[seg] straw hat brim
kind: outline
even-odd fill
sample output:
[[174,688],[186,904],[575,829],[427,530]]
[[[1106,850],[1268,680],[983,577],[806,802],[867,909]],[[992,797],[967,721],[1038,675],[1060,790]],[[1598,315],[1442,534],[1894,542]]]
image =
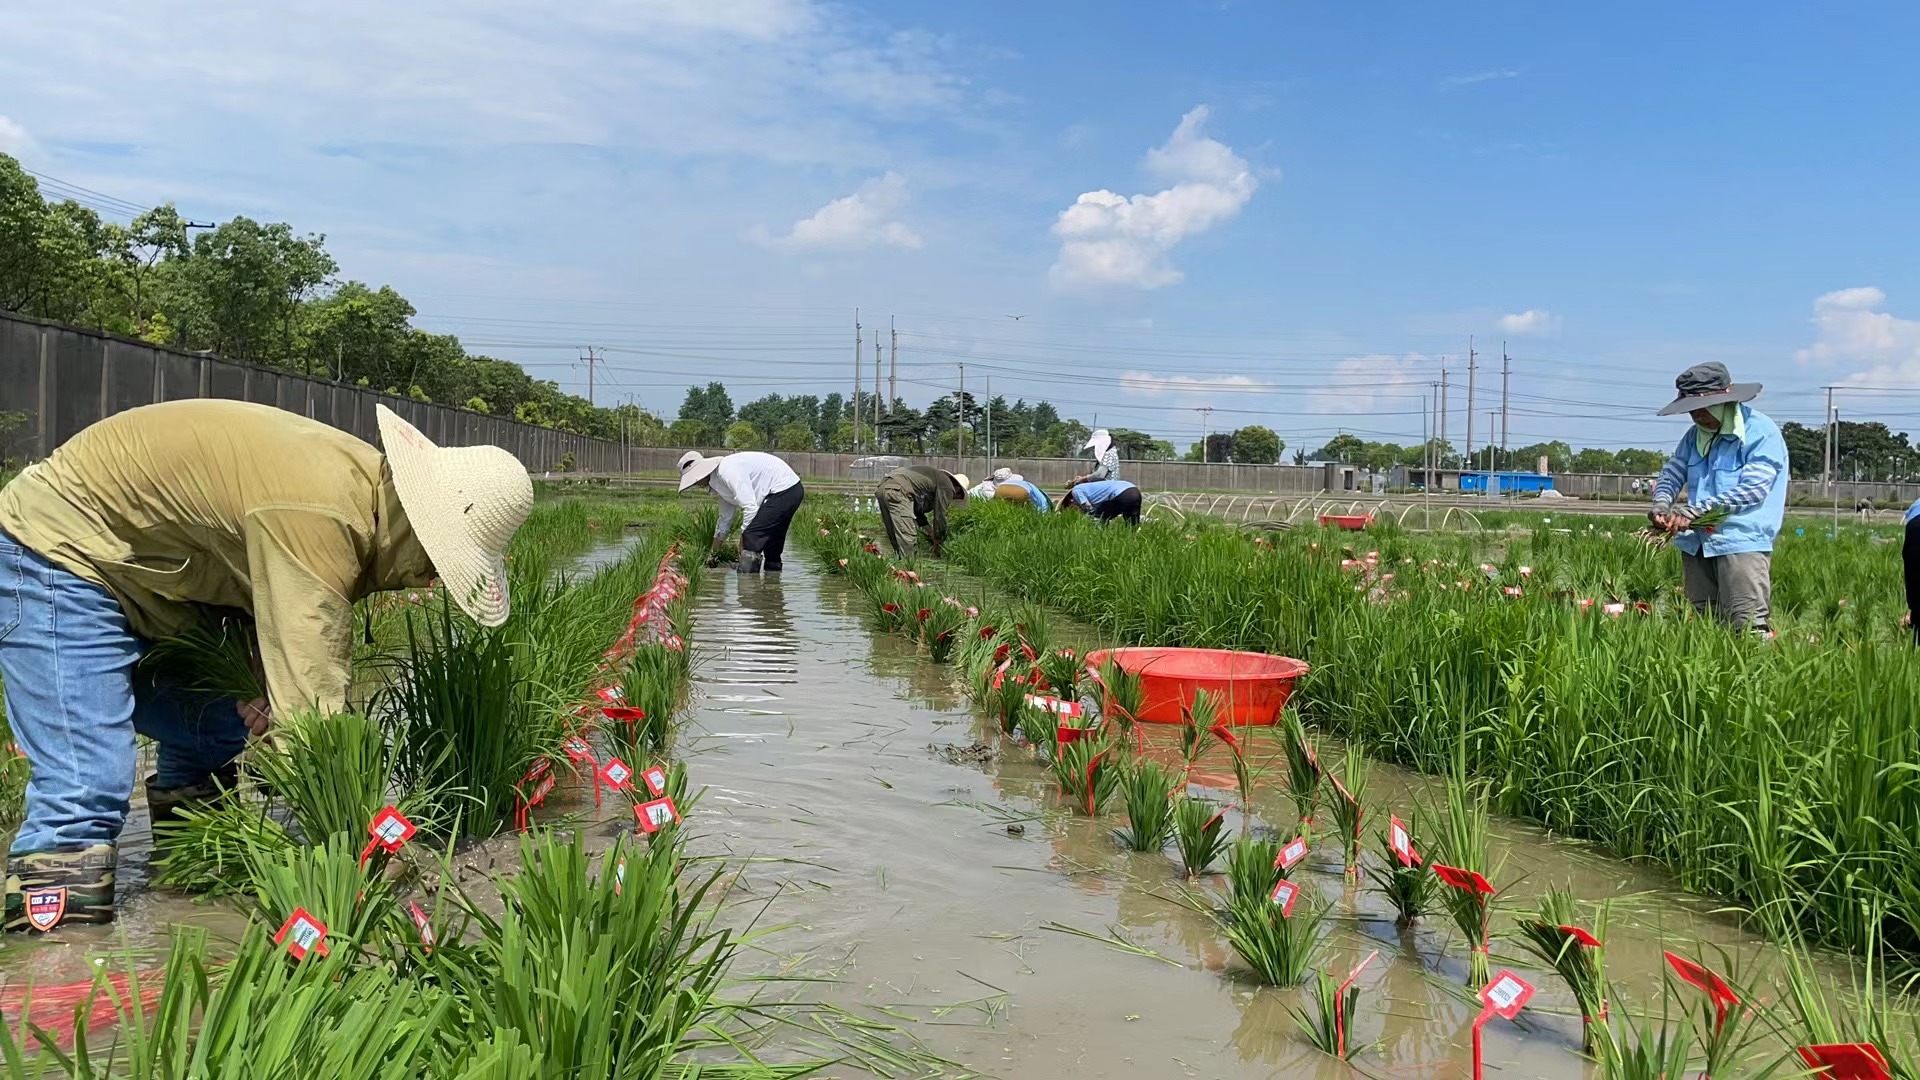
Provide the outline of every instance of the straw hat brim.
[[704,457],[692,463],[682,471],[678,486],[678,491],[684,491],[710,476],[718,467],[722,459],[717,457]]
[[[383,404],[376,409],[378,431],[398,498],[414,532],[454,602],[480,625],[495,628],[506,621],[510,612],[505,544],[495,551],[483,546],[463,523],[460,491],[469,488],[474,449],[506,454],[496,447],[461,448],[461,453],[449,454]],[[520,475],[526,486],[523,503],[530,509],[532,497],[531,481]]]
[[1656,412],[1657,416],[1665,416],[1732,403],[1743,403],[1751,400],[1761,392],[1763,383],[1732,383],[1723,390],[1711,394],[1687,396],[1682,394]]

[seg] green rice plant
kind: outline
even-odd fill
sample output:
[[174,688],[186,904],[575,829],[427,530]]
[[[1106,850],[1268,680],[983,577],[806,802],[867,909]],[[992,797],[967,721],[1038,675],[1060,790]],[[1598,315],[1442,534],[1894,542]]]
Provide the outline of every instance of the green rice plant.
[[1287,711],[1283,720],[1283,746],[1288,768],[1289,792],[1300,820],[1300,833],[1311,841],[1316,807],[1323,775],[1316,751],[1298,710]]
[[1352,1060],[1363,1047],[1354,1045],[1351,1038],[1351,1025],[1356,1012],[1360,991],[1357,984],[1341,987],[1340,980],[1326,970],[1316,970],[1311,989],[1312,1012],[1291,1007],[1288,1010],[1311,1045],[1322,1052],[1344,1061]]
[[968,617],[963,607],[944,599],[926,608],[927,616],[919,621],[919,637],[922,647],[926,649],[931,660],[936,663],[946,663],[951,660],[968,623]]
[[244,702],[266,697],[250,623],[238,618],[207,618],[199,621],[183,634],[155,640],[140,662],[142,672],[173,683],[189,691]]
[[1040,655],[1035,666],[1045,680],[1051,694],[1067,701],[1077,701],[1080,696],[1080,682],[1085,670],[1085,665],[1078,653],[1068,647],[1046,652]]
[[1110,750],[1102,740],[1087,738],[1072,742],[1056,743],[1052,759],[1052,767],[1061,790],[1076,812],[1097,817],[1121,782],[1121,769],[1114,765]]
[[[1837,1005],[1825,986],[1791,912],[1781,906],[1762,910],[1763,918],[1771,922],[1782,945],[1780,973],[1775,988],[1785,1014],[1775,1025],[1793,1045],[1817,1045],[1841,1043],[1870,1043],[1880,1051],[1896,1080],[1920,1080],[1920,1017],[1906,1013],[1906,1030],[1901,1032],[1902,992],[1889,985],[1882,948],[1874,942],[1849,969],[1850,986],[1843,1005]],[[1913,986],[1909,978],[1905,989],[1910,992]]]
[[877,630],[888,633],[906,633],[917,626],[915,615],[921,605],[920,590],[893,579],[879,579],[870,587],[863,587],[867,603],[867,613],[870,624]]
[[278,928],[297,908],[306,910],[344,938],[357,942],[373,942],[376,930],[400,914],[389,885],[375,863],[362,864],[359,857],[363,844],[349,835],[334,835],[317,844],[295,846],[284,850],[249,852],[247,858],[251,891],[262,922]]
[[1313,968],[1320,944],[1320,930],[1327,914],[1311,889],[1304,890],[1288,915],[1267,897],[1231,904],[1226,913],[1226,935],[1231,945],[1257,977],[1265,984],[1285,988],[1299,986]]
[[1331,777],[1332,796],[1330,810],[1338,835],[1342,838],[1345,856],[1345,873],[1349,880],[1357,880],[1361,849],[1364,808],[1363,804],[1369,780],[1370,764],[1362,744],[1356,740],[1349,740],[1346,745],[1341,774]]
[[1257,836],[1249,832],[1243,832],[1234,839],[1227,852],[1227,874],[1230,904],[1252,903],[1266,900],[1285,873],[1279,865],[1280,843],[1272,838]]
[[608,721],[601,725],[623,757],[639,760],[650,754],[662,752],[670,746],[675,728],[674,719],[685,693],[690,669],[689,653],[683,648],[674,649],[662,644],[639,645],[620,675],[621,700],[626,707],[639,709],[644,715],[632,722]]
[[[1437,891],[1444,886],[1417,857],[1411,866],[1403,864],[1394,850],[1389,830],[1383,829],[1377,834],[1381,858],[1379,864],[1368,867],[1367,871],[1376,891],[1384,897],[1396,913],[1395,926],[1406,931],[1438,906]],[[1403,823],[1416,853],[1422,844],[1419,828],[1420,813],[1413,809]]]
[[1687,1076],[1694,1063],[1693,1032],[1687,1024],[1672,1022],[1669,996],[1663,995],[1662,1012],[1656,1017],[1649,1008],[1628,1020],[1610,1020],[1588,1034],[1597,1045],[1595,1056],[1602,1080],[1670,1080]]
[[[1489,877],[1488,840],[1490,829],[1489,797],[1485,785],[1458,774],[1448,784],[1446,813],[1440,818],[1441,830],[1430,862]],[[1441,887],[1438,900],[1468,944],[1470,951],[1468,985],[1474,988],[1484,985],[1489,976],[1488,955],[1494,895],[1472,888]]]
[[1226,849],[1227,841],[1223,835],[1225,810],[1209,800],[1187,797],[1176,799],[1174,806],[1174,834],[1178,851],[1187,876],[1193,878],[1204,877]]
[[252,859],[289,853],[300,844],[284,824],[269,815],[269,804],[263,801],[250,804],[229,798],[204,807],[180,808],[176,820],[156,825],[156,856],[153,866],[155,880],[165,885],[189,891],[219,894],[244,891],[252,880]]
[[362,840],[373,817],[387,805],[393,805],[420,829],[433,831],[438,793],[398,790],[395,775],[400,754],[377,723],[357,714],[344,713],[327,716],[310,715],[283,726],[272,743],[260,745],[251,752],[248,761],[273,800],[286,805],[302,839],[313,844],[339,834]]
[[1022,703],[1017,710],[1015,722],[1019,733],[1029,746],[1050,760],[1056,759],[1057,753],[1058,727],[1055,716],[1052,712]]
[[1122,843],[1136,852],[1157,852],[1163,849],[1173,831],[1174,805],[1173,796],[1180,777],[1158,763],[1143,757],[1135,759],[1122,770],[1122,786],[1129,822],[1127,827],[1116,832]]
[[1103,718],[1115,724],[1127,745],[1135,745],[1134,730],[1138,715],[1144,706],[1144,695],[1140,674],[1123,669],[1110,655],[1102,664],[1096,677],[1102,692],[1101,713]]
[[1518,920],[1518,939],[1523,948],[1564,980],[1581,1011],[1584,1026],[1583,1047],[1590,1055],[1598,1051],[1596,1029],[1608,1019],[1603,945],[1610,920],[1611,900],[1600,903],[1593,931],[1582,931],[1603,944],[1590,944],[1571,928],[1578,929],[1576,907],[1570,890],[1550,888],[1532,917]]
[[1197,690],[1191,701],[1183,703],[1181,707],[1181,745],[1185,774],[1190,777],[1198,759],[1205,750],[1208,733],[1217,725],[1218,703],[1214,693],[1204,690]]

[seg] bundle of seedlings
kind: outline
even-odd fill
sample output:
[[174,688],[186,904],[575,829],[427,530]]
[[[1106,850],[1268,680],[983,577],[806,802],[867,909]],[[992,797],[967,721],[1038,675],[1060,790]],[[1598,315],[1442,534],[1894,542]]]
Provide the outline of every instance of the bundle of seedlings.
[[1281,844],[1275,839],[1257,836],[1249,832],[1242,832],[1229,847],[1227,855],[1227,874],[1230,904],[1251,903],[1269,898],[1274,888],[1289,872],[1281,866],[1280,854]]
[[1324,773],[1318,761],[1317,752],[1306,730],[1298,709],[1285,712],[1283,720],[1283,746],[1288,768],[1289,793],[1300,819],[1300,834],[1311,841],[1315,810]]
[[1312,988],[1312,1000],[1315,1007],[1312,1012],[1289,1007],[1289,1011],[1310,1043],[1322,1052],[1344,1061],[1350,1061],[1363,1047],[1354,1044],[1351,1037],[1351,1027],[1357,1008],[1360,992],[1356,982],[1361,972],[1379,954],[1375,952],[1361,962],[1343,982],[1327,970],[1316,970]]
[[1179,782],[1179,776],[1156,762],[1144,757],[1136,757],[1125,769],[1121,781],[1129,824],[1115,833],[1125,846],[1136,852],[1158,852],[1164,848],[1174,829],[1174,794]]
[[1439,891],[1439,902],[1467,942],[1470,950],[1468,985],[1476,989],[1485,984],[1490,974],[1488,956],[1495,891],[1488,878],[1489,798],[1485,783],[1466,779],[1463,769],[1457,769],[1448,786],[1448,803],[1431,863],[1443,886]]
[[1205,690],[1196,690],[1191,700],[1181,704],[1181,748],[1185,778],[1189,781],[1199,759],[1205,751],[1209,735],[1218,725],[1218,700],[1212,692]]
[[1123,769],[1114,764],[1111,749],[1104,740],[1088,738],[1056,743],[1052,761],[1052,768],[1061,790],[1076,812],[1092,817],[1099,815],[1115,790],[1120,786]]
[[1725,506],[1710,508],[1692,518],[1681,529],[1669,530],[1651,524],[1639,530],[1635,535],[1650,548],[1663,549],[1670,546],[1675,536],[1680,532],[1692,530],[1710,534],[1731,516],[1731,511]]
[[1591,1055],[1598,1050],[1596,1029],[1608,1019],[1603,945],[1609,921],[1611,901],[1601,903],[1592,932],[1577,925],[1576,905],[1570,890],[1550,888],[1532,917],[1518,920],[1518,937],[1523,948],[1564,980],[1580,1009],[1583,1023],[1583,1049]]
[[919,643],[934,663],[946,663],[951,660],[969,621],[967,610],[952,597],[946,597],[921,609],[917,614]]
[[[615,714],[600,725],[616,752],[631,761],[666,751],[671,743],[674,727],[673,719],[685,695],[690,668],[690,656],[686,649],[657,644],[639,646],[634,649],[619,682],[621,706],[625,711]],[[613,710],[601,710],[606,717]]]
[[863,591],[866,597],[868,618],[874,629],[887,633],[909,633],[917,624],[915,616],[921,605],[920,588],[893,579],[879,579]]
[[1363,802],[1369,781],[1370,767],[1363,745],[1357,740],[1349,740],[1346,745],[1341,775],[1329,775],[1332,797],[1330,810],[1336,830],[1343,843],[1345,874],[1349,883],[1357,881],[1362,842]]
[[1046,652],[1038,657],[1034,665],[1044,681],[1049,693],[1064,701],[1075,702],[1079,701],[1081,690],[1080,682],[1085,672],[1085,665],[1078,653],[1068,647]]
[[1037,752],[1050,761],[1056,759],[1059,739],[1059,726],[1054,713],[1023,702],[1016,705],[1015,727],[1022,739]]
[[[1253,802],[1256,771],[1239,737],[1235,735],[1230,724],[1225,722],[1216,722],[1208,729],[1210,734],[1227,747],[1242,808],[1250,813]],[[1201,691],[1196,694],[1196,699],[1205,692]]]
[[267,696],[250,620],[236,616],[214,616],[202,619],[181,635],[156,639],[140,662],[142,674],[177,686],[189,692],[246,702]]
[[1299,986],[1314,967],[1320,939],[1320,931],[1327,913],[1310,888],[1290,888],[1283,897],[1265,896],[1231,904],[1226,911],[1226,934],[1231,945],[1254,973],[1264,984],[1285,988]]
[[1124,670],[1110,654],[1096,672],[1090,673],[1100,689],[1100,709],[1103,719],[1115,725],[1123,738],[1130,745],[1136,745],[1135,728],[1140,712],[1144,706],[1144,694],[1141,676],[1137,673]]
[[1174,806],[1174,831],[1177,848],[1187,877],[1196,878],[1206,875],[1227,847],[1227,840],[1223,834],[1226,809],[1209,800],[1190,797],[1176,799]]
[[[1395,926],[1404,931],[1432,912],[1437,905],[1437,890],[1442,887],[1438,879],[1426,868],[1418,851],[1421,844],[1419,828],[1420,813],[1416,808],[1403,823],[1396,817],[1390,819],[1388,827],[1378,833],[1381,858],[1379,864],[1367,867],[1367,872],[1375,887],[1396,913]],[[1397,825],[1405,840],[1397,840],[1394,833]]]
[[[1920,1080],[1920,1017],[1907,1013],[1904,1033],[1899,1027],[1905,1007],[1902,991],[1889,983],[1886,967],[1888,959],[1883,946],[1874,941],[1859,961],[1849,965],[1849,986],[1844,1005],[1835,1005],[1791,914],[1784,908],[1763,909],[1761,916],[1772,924],[1782,945],[1784,992],[1779,995],[1786,1009],[1781,1034],[1798,1047],[1867,1044],[1897,1080]],[[1812,1068],[1817,1065],[1803,1050],[1797,1063]],[[1870,910],[1880,905],[1878,900],[1866,902]]]

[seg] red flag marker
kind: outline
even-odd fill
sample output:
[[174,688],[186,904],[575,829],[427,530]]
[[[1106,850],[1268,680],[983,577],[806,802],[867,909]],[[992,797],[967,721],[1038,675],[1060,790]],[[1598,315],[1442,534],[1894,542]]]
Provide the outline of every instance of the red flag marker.
[[664,796],[667,790],[668,778],[666,770],[662,766],[655,765],[643,770],[641,776],[650,793],[656,797]]
[[418,929],[421,942],[427,951],[431,951],[436,942],[436,937],[429,916],[417,903],[409,902],[408,907],[408,913]]
[[1395,816],[1389,816],[1389,846],[1393,853],[1405,867],[1411,868],[1420,862],[1420,857],[1413,847],[1409,831],[1403,822]]
[[618,790],[625,790],[629,787],[633,772],[619,757],[613,757],[600,768],[599,777],[608,787]]
[[671,798],[661,798],[635,805],[635,812],[640,828],[648,834],[657,833],[669,823],[679,823],[682,819]]
[[597,689],[596,693],[600,700],[610,705],[618,705],[624,701],[623,692],[619,686],[608,686]]
[[1664,958],[1679,978],[1707,994],[1716,1012],[1715,1030],[1717,1034],[1724,1025],[1729,1009],[1741,1003],[1739,997],[1718,975],[1701,965],[1671,952],[1664,952]]
[[1824,1073],[1833,1080],[1891,1080],[1891,1072],[1888,1062],[1878,1047],[1870,1043],[1826,1044],[1797,1047],[1796,1052],[1809,1069],[1819,1073]]
[[328,956],[328,948],[325,942],[327,926],[302,908],[296,908],[276,934],[274,940],[276,944],[284,944],[288,952],[297,960],[304,960],[310,952],[316,952],[323,957]]
[[363,867],[376,848],[383,849],[389,853],[397,853],[416,832],[416,826],[393,806],[389,805],[376,814],[368,826],[368,830],[372,838],[360,854],[359,861]]
[[1301,836],[1290,842],[1280,849],[1274,865],[1284,873],[1289,871],[1306,857],[1308,850],[1308,843],[1305,837]]
[[1557,928],[1583,946],[1597,948],[1603,944],[1590,932],[1575,926],[1562,925]]
[[630,725],[646,718],[646,714],[644,710],[635,707],[619,706],[604,706],[600,711],[606,718],[624,722]]
[[1348,990],[1364,970],[1379,955],[1376,949],[1350,972],[1346,980],[1341,984],[1334,998],[1336,1033],[1336,1046],[1340,1057],[1345,1058],[1347,1042],[1344,1009],[1345,996]]
[[1079,742],[1093,734],[1093,729],[1075,727],[1067,724],[1061,724],[1056,730],[1056,741],[1062,745],[1068,745]]
[[1478,1080],[1483,1076],[1482,1032],[1485,1024],[1496,1015],[1512,1021],[1535,993],[1535,988],[1509,970],[1502,970],[1479,992],[1484,1008],[1472,1023],[1473,1075]]
[[1492,896],[1497,890],[1482,875],[1474,871],[1437,864],[1433,864],[1432,868],[1435,874],[1446,884],[1460,890]]
[[1270,894],[1270,902],[1280,907],[1280,911],[1283,918],[1290,918],[1294,906],[1298,899],[1300,891],[1300,886],[1288,879],[1282,878]]

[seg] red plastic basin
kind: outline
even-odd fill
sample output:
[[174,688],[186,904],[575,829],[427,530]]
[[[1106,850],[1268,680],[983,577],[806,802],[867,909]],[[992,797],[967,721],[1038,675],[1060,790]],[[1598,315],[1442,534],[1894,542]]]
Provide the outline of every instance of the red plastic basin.
[[1373,514],[1365,515],[1321,515],[1318,520],[1322,527],[1331,526],[1349,530],[1358,531],[1364,530],[1371,523]]
[[1221,704],[1222,719],[1237,725],[1271,725],[1276,723],[1293,690],[1295,680],[1309,671],[1309,665],[1296,659],[1260,653],[1209,649],[1136,647],[1091,652],[1085,657],[1090,668],[1097,672],[1111,656],[1122,670],[1141,676],[1143,707],[1138,720],[1148,723],[1180,724],[1182,708],[1191,704],[1198,690],[1210,691]]

